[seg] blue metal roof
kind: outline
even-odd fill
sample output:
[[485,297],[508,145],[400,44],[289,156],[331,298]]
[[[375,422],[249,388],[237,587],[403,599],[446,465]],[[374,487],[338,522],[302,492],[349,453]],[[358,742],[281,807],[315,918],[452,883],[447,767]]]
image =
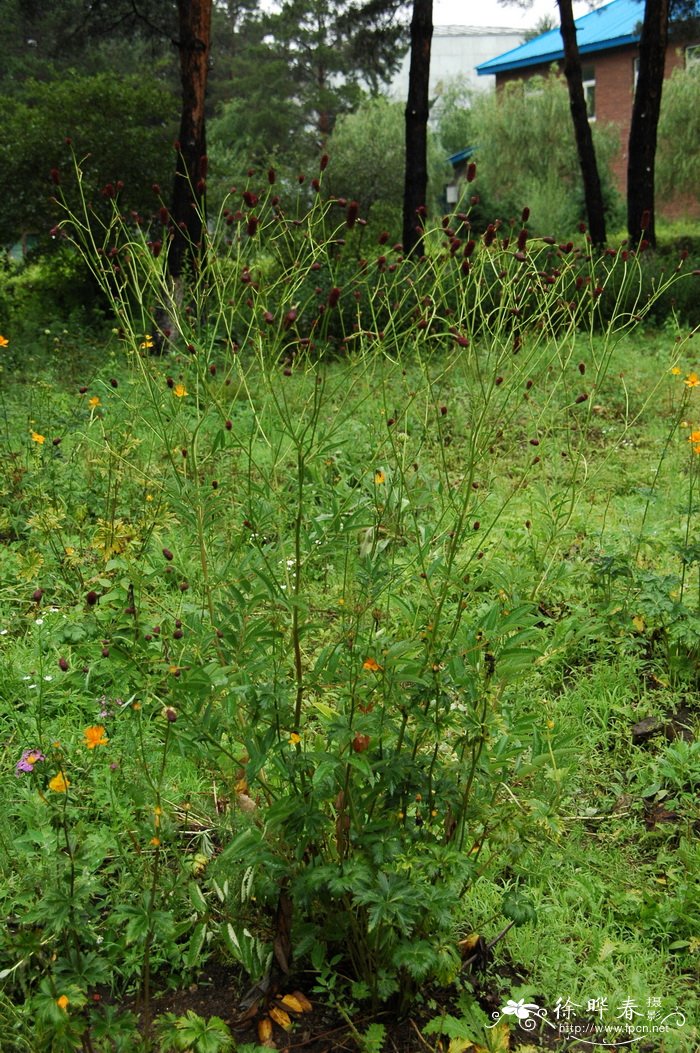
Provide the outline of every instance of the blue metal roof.
[[465,160],[468,160],[474,153],[476,149],[475,144],[461,151],[452,155],[446,159],[448,163],[454,166]]
[[[639,33],[644,14],[644,0],[613,0],[609,3],[575,20],[579,51],[581,55],[635,43],[639,40]],[[478,75],[494,74],[531,66],[547,64],[563,58],[563,46],[560,31],[557,27],[476,67]]]

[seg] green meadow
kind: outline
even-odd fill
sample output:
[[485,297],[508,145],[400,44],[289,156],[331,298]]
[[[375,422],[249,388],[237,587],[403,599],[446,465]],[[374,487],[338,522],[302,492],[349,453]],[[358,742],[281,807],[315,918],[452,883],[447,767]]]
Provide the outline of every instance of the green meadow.
[[[82,255],[109,306],[108,322],[55,321],[32,333],[17,320],[2,340],[0,563],[0,899],[7,922],[0,943],[2,1049],[9,1053],[289,1049],[481,1051],[608,1048],[624,1041],[645,1052],[689,1053],[698,1048],[700,745],[697,738],[700,637],[700,547],[696,534],[700,464],[700,344],[682,305],[697,295],[697,276],[676,260],[664,269],[625,249],[598,257],[586,243],[529,238],[523,224],[472,236],[468,216],[433,234],[428,259],[409,261],[337,201],[284,211],[269,189],[223,209],[210,234],[206,265],[181,297],[169,282],[163,252],[119,216],[66,215],[64,259]],[[209,991],[211,1013],[187,1001],[196,986]],[[217,1001],[212,969],[238,992]],[[323,1046],[318,1019],[336,1029]]]

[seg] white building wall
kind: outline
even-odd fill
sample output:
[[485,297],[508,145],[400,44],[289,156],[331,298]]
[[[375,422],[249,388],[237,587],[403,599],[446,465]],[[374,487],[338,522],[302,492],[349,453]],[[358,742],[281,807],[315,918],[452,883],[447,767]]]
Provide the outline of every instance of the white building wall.
[[[463,77],[470,88],[480,91],[494,90],[495,77],[477,77],[475,66],[523,43],[523,29],[488,27],[475,27],[451,25],[434,27],[431,51],[430,89],[431,99],[439,95],[450,80]],[[388,88],[390,97],[403,100],[407,97],[410,54],[407,50],[401,65]]]

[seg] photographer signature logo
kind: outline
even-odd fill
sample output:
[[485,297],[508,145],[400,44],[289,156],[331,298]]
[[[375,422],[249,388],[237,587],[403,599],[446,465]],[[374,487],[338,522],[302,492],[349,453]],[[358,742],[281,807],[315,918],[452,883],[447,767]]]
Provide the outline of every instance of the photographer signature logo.
[[663,1036],[679,1030],[686,1024],[686,1017],[679,1008],[664,1009],[662,997],[648,997],[644,1005],[631,998],[624,999],[617,1005],[609,1003],[607,998],[596,996],[577,1004],[570,998],[558,998],[550,1014],[548,1009],[536,1003],[510,999],[500,1009],[492,1014],[493,1023],[485,1026],[492,1028],[505,1018],[513,1018],[519,1028],[530,1033],[547,1027],[563,1037],[575,1039],[580,1043],[601,1047],[619,1048],[640,1041]]

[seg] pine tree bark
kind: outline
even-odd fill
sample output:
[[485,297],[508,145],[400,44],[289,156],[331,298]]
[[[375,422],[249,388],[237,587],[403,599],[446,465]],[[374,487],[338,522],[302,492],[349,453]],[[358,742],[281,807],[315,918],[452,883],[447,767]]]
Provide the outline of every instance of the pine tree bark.
[[170,275],[177,280],[187,271],[196,274],[201,264],[202,226],[206,181],[206,153],[205,100],[210,50],[212,0],[178,0],[179,36],[178,40],[182,96],[181,120],[171,213],[174,231],[168,258]]
[[429,86],[430,60],[433,25],[432,21],[433,7],[432,0],[414,0],[410,34],[411,38],[408,95],[405,113],[405,169],[403,215],[403,245],[405,254],[420,257],[423,253],[423,220],[425,215],[428,177],[427,158],[427,125],[429,113]]
[[574,130],[583,184],[589,232],[593,244],[600,247],[606,243],[606,233],[604,203],[591,128],[589,121],[583,86],[582,72],[571,0],[557,0],[560,14],[560,28],[564,51],[564,73],[567,81],[570,109]]
[[656,145],[668,38],[669,0],[646,0],[639,50],[639,65],[629,137],[627,183],[627,224],[630,241],[634,246],[644,239],[654,246],[656,242],[654,214]]

